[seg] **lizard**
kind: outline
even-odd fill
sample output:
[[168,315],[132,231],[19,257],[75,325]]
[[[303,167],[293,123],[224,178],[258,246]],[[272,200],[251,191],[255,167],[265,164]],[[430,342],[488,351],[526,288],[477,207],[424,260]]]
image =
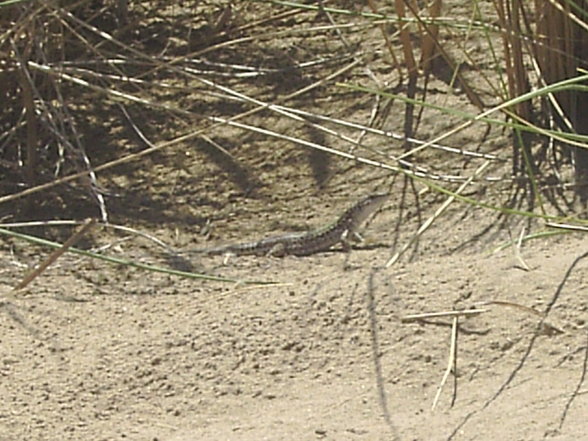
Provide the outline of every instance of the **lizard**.
[[214,247],[180,251],[180,254],[191,254],[195,253],[211,255],[254,255],[261,256],[265,255],[279,257],[287,255],[304,256],[327,250],[341,242],[344,248],[349,249],[349,239],[354,236],[359,237],[357,231],[366,219],[373,213],[381,207],[383,203],[389,199],[390,194],[384,193],[375,193],[361,199],[345,211],[332,223],[316,229],[304,232],[287,233],[282,235],[267,237],[257,241],[225,245]]

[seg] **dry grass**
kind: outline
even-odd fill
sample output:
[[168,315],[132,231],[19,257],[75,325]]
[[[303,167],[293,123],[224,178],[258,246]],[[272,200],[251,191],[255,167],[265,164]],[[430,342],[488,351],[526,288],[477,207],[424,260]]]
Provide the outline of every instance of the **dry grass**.
[[[129,11],[126,2],[18,2],[2,8],[0,91],[6,103],[1,112],[0,163],[7,177],[0,203],[28,200],[24,196],[43,195],[59,184],[70,184],[77,192],[60,194],[65,206],[78,203],[80,190],[91,196],[104,222],[109,218],[104,193],[96,174],[124,164],[138,164],[147,156],[198,138],[244,169],[248,166],[213,137],[227,126],[334,155],[407,177],[418,206],[419,192],[414,181],[464,202],[473,201],[459,196],[471,182],[475,191],[496,181],[524,183],[534,191],[528,215],[533,216],[535,200],[546,214],[541,194],[548,186],[566,199],[566,169],[570,167],[570,150],[574,152],[576,184],[584,182],[584,149],[562,144],[566,131],[583,133],[583,95],[574,87],[552,90],[523,99],[519,97],[577,74],[587,36],[582,12],[567,1],[530,3],[513,0],[495,0],[492,5],[473,3],[469,9],[448,12],[442,0],[434,0],[421,10],[414,1],[396,0],[392,6],[371,0],[365,10],[340,8],[336,2],[322,2],[318,6],[275,2],[200,3],[191,11],[157,2],[135,3]],[[370,118],[359,123],[352,118],[334,117],[306,106],[304,98],[317,91],[344,101],[346,92],[336,81],[352,84],[365,79],[365,71],[370,85],[362,90],[364,100],[374,100]],[[326,51],[314,59],[296,58],[292,66],[283,66],[262,50],[277,41],[300,48],[310,39],[324,40]],[[322,143],[274,130],[276,120],[321,133],[327,140]],[[486,139],[506,127],[514,133],[513,147],[487,148]],[[454,102],[431,101],[430,84],[450,95],[463,96],[468,103],[456,108]],[[477,149],[460,145],[459,136],[473,125],[480,134]],[[364,37],[379,34],[382,43],[373,56],[361,45]],[[485,159],[501,176],[478,173]],[[91,148],[88,133],[97,133],[102,148]],[[314,76],[314,82],[279,81],[281,75],[297,79]],[[391,107],[403,117],[400,124],[390,122]],[[129,130],[142,146],[138,149],[134,140],[119,138]],[[496,208],[508,212],[510,201],[501,201]],[[503,171],[503,161],[511,162],[512,175]],[[430,120],[443,121],[431,134]],[[296,85],[289,91],[278,90],[285,84]],[[144,116],[154,123],[151,128],[142,123]],[[328,58],[333,46],[341,51]],[[559,215],[569,214],[558,205]],[[382,99],[381,90],[392,91]],[[401,130],[384,130],[390,125]]]
[[[587,3],[583,1],[573,3],[566,0],[537,1],[533,4],[517,0],[501,0],[495,2],[499,13],[501,27],[505,28],[504,39],[506,59],[506,71],[508,79],[510,97],[516,97],[528,92],[533,88],[542,87],[575,77],[579,73],[578,69],[586,69],[586,49],[588,42],[586,19]],[[588,133],[588,120],[581,116],[586,113],[586,92],[576,88],[556,91],[539,97],[535,102],[531,101],[520,103],[513,110],[518,118],[541,127],[582,134]],[[531,173],[535,173],[540,161],[546,157],[545,150],[549,149],[552,155],[574,156],[575,188],[581,200],[585,205],[588,195],[587,179],[588,173],[588,162],[585,148],[580,148],[564,143],[553,143],[553,139],[543,138],[544,149],[534,153],[531,148],[533,140],[521,135],[520,140],[527,163],[531,169]],[[562,174],[557,161],[551,163],[558,175]]]

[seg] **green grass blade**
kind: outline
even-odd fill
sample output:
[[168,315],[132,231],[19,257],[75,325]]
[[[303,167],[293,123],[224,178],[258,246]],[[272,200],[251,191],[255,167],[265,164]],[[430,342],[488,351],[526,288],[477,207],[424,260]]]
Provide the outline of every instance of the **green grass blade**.
[[[210,281],[234,283],[253,285],[272,285],[278,282],[254,281],[241,280],[190,272],[171,269],[141,263],[126,259],[109,256],[71,247],[68,252],[104,261],[109,263],[137,268],[149,271],[163,273],[186,278]],[[53,248],[62,248],[61,244],[37,237],[24,234],[0,228],[0,234],[17,238],[32,243]]]

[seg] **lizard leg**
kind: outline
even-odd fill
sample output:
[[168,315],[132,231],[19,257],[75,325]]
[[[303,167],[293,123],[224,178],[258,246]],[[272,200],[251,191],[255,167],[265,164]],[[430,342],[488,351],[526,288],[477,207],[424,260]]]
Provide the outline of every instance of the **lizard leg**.
[[276,243],[266,254],[266,256],[271,257],[283,257],[286,253],[286,249],[284,244],[282,243]]
[[349,252],[351,249],[351,244],[349,230],[347,229],[341,234],[340,241],[342,247],[345,252]]
[[223,265],[226,266],[227,266],[231,257],[235,256],[235,254],[229,252],[224,254]]
[[347,241],[350,234],[350,230],[349,229],[345,229],[342,233],[340,237],[340,240],[343,241]]

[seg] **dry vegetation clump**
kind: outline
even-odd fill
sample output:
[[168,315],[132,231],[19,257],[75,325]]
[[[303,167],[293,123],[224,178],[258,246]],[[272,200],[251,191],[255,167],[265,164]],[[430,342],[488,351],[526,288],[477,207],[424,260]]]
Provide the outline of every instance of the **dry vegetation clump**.
[[[193,222],[200,228],[214,214],[221,223],[229,213],[217,213],[228,200],[247,200],[247,196],[284,200],[290,195],[316,197],[322,193],[354,195],[371,191],[361,186],[393,188],[402,195],[398,205],[415,227],[423,222],[421,211],[448,197],[495,209],[500,218],[514,208],[528,215],[567,215],[573,210],[576,193],[583,202],[584,147],[582,120],[583,91],[574,75],[582,66],[585,31],[582,4],[564,1],[552,4],[505,1],[447,4],[438,0],[420,8],[413,2],[398,1],[391,5],[371,1],[364,7],[328,2],[308,5],[273,2],[198,2],[194,5],[159,2],[16,2],[2,6],[2,33],[0,40],[2,96],[0,152],[4,177],[3,201],[15,218],[32,219],[93,215],[107,221],[111,212],[122,222],[137,211],[146,213],[150,220]],[[225,179],[213,174],[220,169]]]

